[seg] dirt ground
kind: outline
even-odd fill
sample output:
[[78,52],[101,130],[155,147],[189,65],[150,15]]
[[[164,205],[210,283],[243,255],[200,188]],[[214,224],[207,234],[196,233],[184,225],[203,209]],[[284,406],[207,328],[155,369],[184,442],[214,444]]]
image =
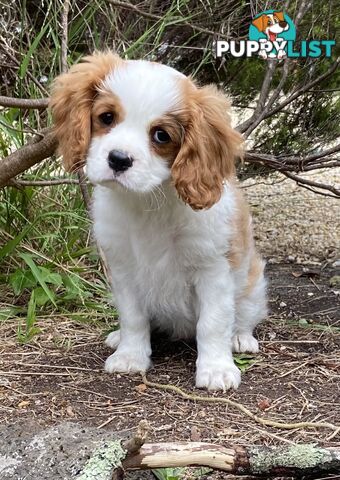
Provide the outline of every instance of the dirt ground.
[[[340,347],[339,286],[334,281],[334,276],[339,274],[336,229],[333,225],[338,214],[332,200],[299,190],[289,181],[283,188],[276,185],[249,187],[246,191],[254,212],[256,235],[260,249],[266,258],[269,287],[270,316],[257,330],[261,353],[246,360],[242,383],[237,391],[213,394],[194,389],[195,345],[181,342],[172,343],[159,336],[153,339],[153,367],[147,378],[156,383],[175,385],[188,392],[233,400],[261,418],[258,422],[231,405],[187,400],[172,391],[144,386],[140,375],[108,375],[103,370],[103,362],[111,351],[103,345],[103,333],[97,326],[73,323],[62,317],[39,324],[42,331],[30,344],[18,345],[16,337],[16,324],[9,322],[1,324],[0,373],[0,441],[7,443],[8,427],[27,435],[33,427],[39,429],[71,422],[81,427],[85,426],[105,437],[108,432],[119,432],[122,437],[132,433],[141,419],[147,419],[151,427],[149,441],[168,441],[183,440],[225,442],[241,445],[260,444],[269,445],[296,442],[318,443],[325,446],[340,446]],[[302,422],[331,423],[335,428],[279,428],[266,425],[261,419],[270,419],[284,424]],[[280,215],[280,205],[287,204],[287,199],[294,205],[289,214]],[[205,478],[226,478],[226,476],[210,475]],[[35,477],[5,477],[3,471],[2,479]],[[145,478],[140,473],[135,478]]]

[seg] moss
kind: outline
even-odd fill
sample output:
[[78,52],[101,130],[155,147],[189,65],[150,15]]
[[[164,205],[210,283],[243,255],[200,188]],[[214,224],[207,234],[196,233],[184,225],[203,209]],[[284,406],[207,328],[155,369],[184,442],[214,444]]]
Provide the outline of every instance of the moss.
[[126,451],[122,447],[120,441],[111,441],[104,444],[95,451],[93,455],[86,464],[81,475],[76,479],[81,480],[111,480],[113,470],[121,466],[121,461],[126,457]]
[[302,469],[311,469],[331,461],[333,456],[323,449],[313,445],[308,444],[306,445],[293,445],[286,448],[280,448],[273,450],[268,450],[262,447],[252,447],[249,452],[250,454],[249,459],[251,471],[255,473],[268,473],[273,470],[281,467],[284,468],[293,468],[297,470]]

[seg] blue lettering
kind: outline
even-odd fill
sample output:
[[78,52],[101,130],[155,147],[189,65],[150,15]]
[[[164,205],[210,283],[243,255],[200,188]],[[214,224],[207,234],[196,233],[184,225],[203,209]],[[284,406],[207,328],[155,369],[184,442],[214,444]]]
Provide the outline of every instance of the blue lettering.
[[296,58],[300,56],[299,52],[295,52],[293,49],[293,41],[287,41],[287,57],[294,58]]
[[325,53],[326,57],[331,57],[332,49],[333,46],[335,46],[335,40],[324,40],[320,42],[322,43],[321,44],[325,46]]
[[313,40],[309,42],[309,57],[316,58],[320,57],[321,55],[320,41],[316,40]]

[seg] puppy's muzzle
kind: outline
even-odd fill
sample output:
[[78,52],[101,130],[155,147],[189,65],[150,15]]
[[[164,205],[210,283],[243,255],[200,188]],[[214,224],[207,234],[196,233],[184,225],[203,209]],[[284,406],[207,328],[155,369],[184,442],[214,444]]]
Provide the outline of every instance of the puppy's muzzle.
[[111,150],[108,155],[108,163],[110,168],[116,173],[125,171],[132,166],[133,162],[133,159],[126,153],[122,151],[118,150]]

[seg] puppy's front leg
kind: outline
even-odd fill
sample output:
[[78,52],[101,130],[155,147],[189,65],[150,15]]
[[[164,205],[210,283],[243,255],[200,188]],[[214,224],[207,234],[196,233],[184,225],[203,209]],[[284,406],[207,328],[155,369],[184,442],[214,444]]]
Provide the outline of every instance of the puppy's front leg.
[[115,372],[145,372],[151,365],[150,323],[146,314],[138,303],[135,296],[125,288],[115,289],[116,299],[120,316],[120,340],[116,351],[108,357],[105,363],[105,370],[110,373]]
[[226,260],[222,259],[210,267],[200,271],[196,286],[199,305],[199,317],[197,325],[197,341],[198,357],[196,363],[196,387],[201,388],[207,388],[211,390],[225,390],[229,388],[237,388],[241,380],[240,373],[233,360],[231,344],[234,320],[234,293],[233,278]]

